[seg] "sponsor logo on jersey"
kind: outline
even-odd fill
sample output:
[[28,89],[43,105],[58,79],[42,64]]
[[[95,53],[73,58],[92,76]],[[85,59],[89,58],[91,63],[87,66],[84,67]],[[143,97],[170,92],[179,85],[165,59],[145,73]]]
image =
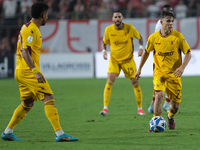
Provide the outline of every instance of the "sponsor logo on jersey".
[[127,41],[120,41],[122,42],[115,41],[115,43],[114,41],[115,45],[123,44],[127,44],[129,42]]
[[161,56],[172,56],[174,52],[173,51],[171,52],[165,52],[167,53],[158,52],[158,55]]

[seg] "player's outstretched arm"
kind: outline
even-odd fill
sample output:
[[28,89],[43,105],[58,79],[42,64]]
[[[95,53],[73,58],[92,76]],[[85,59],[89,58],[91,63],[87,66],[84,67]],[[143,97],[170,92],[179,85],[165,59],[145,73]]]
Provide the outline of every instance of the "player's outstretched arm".
[[29,50],[27,49],[21,49],[21,52],[23,57],[25,61],[29,67],[33,72],[35,75],[35,76],[37,79],[39,83],[43,83],[46,82],[46,81],[43,75],[39,72],[35,66],[31,57],[29,53]]
[[103,51],[102,49],[103,57],[106,61],[107,60],[107,56],[106,47],[106,43],[105,45],[103,42],[102,47]]
[[141,35],[140,34],[139,45],[140,43],[138,54],[138,56],[142,56],[143,50],[143,39]]
[[191,52],[187,52],[189,53],[185,54],[185,57],[182,64],[179,68],[176,69],[174,73],[175,77],[181,77],[184,71],[184,70],[189,62],[191,58]]
[[146,61],[149,56],[149,53],[147,51],[143,51],[145,52],[143,53],[141,58],[139,67],[135,75],[135,78],[138,80],[140,76],[142,68]]

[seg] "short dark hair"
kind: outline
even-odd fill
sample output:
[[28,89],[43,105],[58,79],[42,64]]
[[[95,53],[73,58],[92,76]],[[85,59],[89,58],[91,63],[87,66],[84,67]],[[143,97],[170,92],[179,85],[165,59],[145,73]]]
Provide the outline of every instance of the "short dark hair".
[[37,18],[41,18],[40,17],[43,13],[48,11],[49,7],[48,5],[43,2],[36,2],[38,3],[34,3],[31,7],[31,14],[32,18],[39,19]]
[[121,10],[115,10],[114,13],[121,13],[122,14]]
[[173,8],[170,6],[172,5],[166,4],[162,7],[162,11],[173,11]]
[[161,14],[161,19],[167,17],[165,16],[170,16],[174,18],[175,18],[175,16],[173,12],[169,11],[162,11]]

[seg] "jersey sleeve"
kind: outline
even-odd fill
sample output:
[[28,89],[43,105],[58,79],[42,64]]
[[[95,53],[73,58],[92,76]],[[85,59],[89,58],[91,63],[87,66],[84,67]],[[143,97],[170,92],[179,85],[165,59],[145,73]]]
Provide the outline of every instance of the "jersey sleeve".
[[140,34],[135,27],[131,25],[131,31],[130,29],[131,33],[131,38],[137,38],[139,41],[141,37],[140,38]]
[[191,50],[186,40],[182,34],[181,33],[179,38],[180,42],[180,46],[179,47],[181,51],[185,54],[191,51]]
[[152,37],[151,35],[148,39],[145,49],[148,53],[149,53],[154,50],[153,41],[152,42]]
[[33,46],[36,40],[36,37],[34,35],[32,30],[28,28],[27,28],[23,30],[22,33],[22,48],[25,49],[29,49],[29,50],[33,49]]
[[110,43],[109,32],[108,28],[106,28],[104,34],[104,36],[103,41],[105,45],[106,43],[106,45]]

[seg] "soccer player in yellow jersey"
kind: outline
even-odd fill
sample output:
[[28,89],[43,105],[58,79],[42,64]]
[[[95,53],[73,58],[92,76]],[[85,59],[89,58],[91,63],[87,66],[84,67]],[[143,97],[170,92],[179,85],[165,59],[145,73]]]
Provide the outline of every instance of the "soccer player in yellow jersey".
[[[181,33],[173,29],[174,21],[174,16],[173,12],[162,11],[161,16],[162,29],[152,34],[148,39],[145,51],[142,56],[140,64],[137,72],[135,77],[139,80],[139,75],[141,74],[141,70],[147,59],[151,51],[154,51],[154,62],[155,66],[153,75],[154,75],[153,83],[154,85],[155,93],[154,116],[162,116],[162,103],[164,95],[165,90],[171,102],[170,108],[167,112],[168,121],[168,125],[169,129],[175,129],[175,122],[174,118],[179,108],[181,101],[182,92],[182,88],[181,75],[183,74],[184,70],[188,63],[191,58],[191,50],[187,42]],[[182,61],[181,52],[182,52],[186,55],[182,63]],[[153,132],[150,129],[149,132]]]
[[59,142],[62,141],[77,141],[78,138],[67,135],[62,129],[59,122],[59,117],[58,112],[55,106],[55,100],[53,96],[53,93],[47,81],[39,69],[39,62],[41,50],[42,42],[42,38],[39,27],[44,26],[48,18],[48,10],[49,8],[47,4],[40,2],[33,4],[31,8],[31,13],[32,17],[31,21],[23,25],[19,34],[17,46],[17,50],[16,54],[17,60],[17,64],[15,72],[15,77],[19,85],[20,95],[22,102],[15,110],[11,119],[7,127],[2,134],[1,137],[3,140],[16,141],[23,141],[17,138],[13,133],[13,131],[16,126],[26,115],[30,111],[33,106],[35,101],[39,100],[43,101],[46,116],[49,120],[52,125],[56,135],[55,141]]
[[130,78],[134,90],[138,108],[138,114],[142,115],[146,115],[142,108],[142,94],[140,86],[138,82],[135,78],[136,69],[136,65],[133,58],[134,44],[133,38],[137,38],[139,41],[140,47],[138,54],[140,56],[142,55],[143,49],[143,40],[139,32],[135,29],[133,25],[127,24],[122,22],[123,18],[121,11],[117,11],[115,12],[114,12],[112,20],[114,23],[106,28],[105,30],[102,48],[103,46],[103,57],[106,61],[107,58],[106,45],[110,43],[110,57],[108,71],[107,82],[104,91],[104,107],[102,111],[101,110],[100,115],[107,116],[108,114],[108,107],[110,99],[111,94],[111,90],[113,86],[114,82],[116,78],[119,74],[122,69],[124,73],[126,78]]
[[[170,100],[167,95],[166,93],[165,101],[163,106],[163,110],[168,111],[171,103],[170,104]],[[150,105],[148,109],[148,112],[153,113],[153,110],[155,98],[155,91],[153,91],[153,97]],[[162,8],[163,11],[173,11],[173,9],[169,4],[165,4]],[[162,28],[161,20],[159,19],[155,27],[155,32],[156,32]]]

